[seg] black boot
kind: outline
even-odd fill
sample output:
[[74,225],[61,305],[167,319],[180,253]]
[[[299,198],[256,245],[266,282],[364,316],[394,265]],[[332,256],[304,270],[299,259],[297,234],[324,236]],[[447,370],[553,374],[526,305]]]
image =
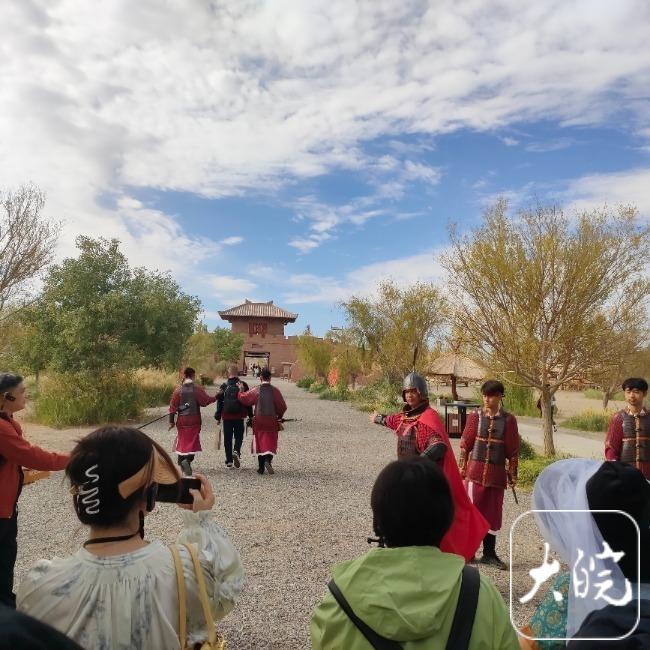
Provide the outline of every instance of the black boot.
[[258,455],[258,463],[259,467],[258,470],[256,470],[258,474],[263,475],[264,473],[265,465],[264,467],[265,456],[261,455]]
[[480,561],[483,564],[493,566],[502,570],[507,569],[507,565],[497,556],[495,548],[496,546],[496,535],[488,533],[483,540],[483,555]]
[[178,464],[181,468],[182,472],[184,476],[192,476],[191,460],[193,460],[193,456],[191,459],[189,456],[178,456]]
[[269,475],[273,475],[274,473],[274,469],[272,466],[272,462],[273,456],[269,454],[265,456],[265,467]]

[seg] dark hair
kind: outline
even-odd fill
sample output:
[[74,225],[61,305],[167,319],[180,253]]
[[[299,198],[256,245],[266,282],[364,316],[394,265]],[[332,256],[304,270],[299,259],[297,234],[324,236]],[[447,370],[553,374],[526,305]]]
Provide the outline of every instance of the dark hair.
[[641,567],[641,582],[650,581],[650,555],[647,551],[650,547],[650,485],[640,470],[631,465],[617,461],[605,461],[586,483],[586,490],[589,508],[593,510],[620,510],[628,514],[637,522],[641,535],[640,545],[642,557],[638,557],[637,534],[636,528],[630,520],[614,513],[594,513],[593,517],[604,539],[614,551],[624,551],[624,555],[618,563],[622,572],[628,580],[636,582],[639,562]]
[[232,364],[228,366],[228,373],[233,376],[238,376],[238,368],[236,365]]
[[194,368],[190,367],[186,367],[183,372],[184,377],[188,378],[192,378],[194,377],[196,373]]
[[124,522],[136,504],[143,499],[146,487],[142,487],[124,500],[118,490],[119,483],[137,473],[149,460],[155,448],[173,472],[175,469],[174,463],[163,448],[141,431],[130,427],[107,426],[96,430],[78,441],[72,452],[65,471],[73,487],[86,490],[85,498],[80,494],[75,496],[75,508],[79,519],[83,524],[101,527],[108,527]]
[[385,467],[377,477],[371,495],[374,531],[390,547],[421,546],[439,546],[442,539],[450,527],[454,516],[454,507],[448,482],[443,472],[436,464],[425,458],[417,457],[404,460],[394,461]]
[[639,390],[645,393],[648,391],[648,384],[646,380],[642,378],[637,378],[633,377],[625,380],[622,385],[623,390],[627,389],[634,390],[634,389]]
[[505,389],[503,383],[497,380],[488,380],[482,384],[481,389],[481,394],[486,396],[501,395],[501,396],[505,395]]
[[265,381],[270,381],[272,376],[271,371],[267,368],[266,367],[260,371],[260,378]]
[[11,390],[19,385],[24,379],[19,375],[14,373],[7,372],[5,373],[0,373],[0,392],[6,392]]

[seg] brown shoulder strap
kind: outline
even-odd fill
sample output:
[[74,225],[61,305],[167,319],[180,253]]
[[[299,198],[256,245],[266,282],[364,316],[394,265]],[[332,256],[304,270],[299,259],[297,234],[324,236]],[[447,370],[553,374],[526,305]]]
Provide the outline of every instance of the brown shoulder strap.
[[211,644],[216,644],[217,638],[217,633],[215,624],[210,607],[207,589],[196,549],[190,544],[183,544],[189,553],[192,560],[197,581],[199,597],[202,607],[208,633],[208,642]]
[[187,646],[186,590],[183,567],[178,548],[175,544],[169,546],[173,559],[176,573],[179,604],[179,638],[181,650],[185,650]]

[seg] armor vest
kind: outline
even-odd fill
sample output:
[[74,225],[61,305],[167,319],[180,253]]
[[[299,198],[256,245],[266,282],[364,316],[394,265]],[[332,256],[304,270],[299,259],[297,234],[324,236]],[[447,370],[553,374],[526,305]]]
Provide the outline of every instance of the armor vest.
[[180,390],[180,404],[183,405],[188,402],[189,407],[181,412],[179,415],[187,416],[188,415],[200,415],[200,408],[194,392],[194,383],[182,383]]
[[632,415],[626,410],[621,410],[623,435],[620,459],[621,461],[635,466],[639,469],[640,463],[650,462],[650,415],[644,408],[640,414]]
[[485,463],[487,469],[488,464],[505,466],[505,448],[504,444],[506,419],[507,413],[503,411],[493,418],[487,416],[480,410],[478,416],[479,418],[477,436],[471,454],[470,459],[477,462]]
[[259,393],[255,409],[255,416],[268,416],[272,417],[276,416],[275,406],[273,396],[273,387],[269,384],[260,384]]

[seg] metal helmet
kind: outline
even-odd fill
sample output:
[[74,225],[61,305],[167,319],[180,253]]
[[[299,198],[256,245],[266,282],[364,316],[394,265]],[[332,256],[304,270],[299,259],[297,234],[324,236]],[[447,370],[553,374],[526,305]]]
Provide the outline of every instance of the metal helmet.
[[426,379],[422,376],[414,372],[412,372],[404,378],[402,396],[405,402],[405,391],[411,389],[416,389],[422,398],[428,398],[428,387]]

